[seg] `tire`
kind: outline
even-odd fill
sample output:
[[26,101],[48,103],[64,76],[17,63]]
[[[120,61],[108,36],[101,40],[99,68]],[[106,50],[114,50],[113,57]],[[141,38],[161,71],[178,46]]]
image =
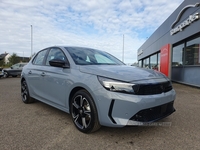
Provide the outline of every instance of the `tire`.
[[8,72],[4,72],[4,73],[3,77],[6,78],[10,77],[9,76]]
[[25,80],[24,79],[21,83],[21,97],[23,102],[27,104],[29,103],[33,103],[34,101],[34,99],[30,97],[28,88],[27,84]]
[[94,103],[93,99],[90,95],[86,90],[78,90],[80,91],[76,92],[72,99],[70,103],[70,113],[74,124],[78,130],[84,133],[89,133],[97,131],[101,126],[99,123],[98,117],[97,110]]

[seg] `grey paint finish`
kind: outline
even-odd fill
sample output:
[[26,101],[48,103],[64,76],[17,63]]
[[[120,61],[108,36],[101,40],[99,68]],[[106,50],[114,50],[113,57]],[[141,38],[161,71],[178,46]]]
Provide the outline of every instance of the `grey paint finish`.
[[104,66],[80,66],[80,71],[86,73],[94,74],[95,75],[104,76],[109,78],[113,78],[117,80],[122,80],[128,82],[140,81],[142,80],[157,79],[165,77],[163,74],[159,74],[159,73],[152,70],[146,69],[141,68],[137,67],[122,65],[124,66],[108,66],[102,65]]
[[[70,114],[70,106],[71,100],[70,96],[75,89],[84,89],[90,94],[94,101],[97,110],[99,122],[102,125],[114,127],[120,127],[130,125],[130,118],[138,112],[142,110],[166,104],[174,101],[176,94],[173,88],[165,93],[162,85],[162,92],[158,94],[144,95],[140,95],[129,93],[124,92],[126,88],[133,89],[133,83],[138,84],[144,83],[152,85],[157,84],[159,85],[164,82],[168,82],[170,80],[167,77],[160,73],[152,70],[143,69],[135,67],[115,64],[115,65],[108,64],[102,65],[78,65],[73,61],[72,57],[69,53],[64,47],[59,47],[66,56],[70,63],[70,67],[66,68],[51,66],[46,66],[44,62],[43,65],[36,65],[32,63],[34,58],[23,68],[22,76],[22,80],[26,80],[29,90],[30,96],[38,100],[64,111]],[[105,77],[108,84],[113,84],[109,90],[105,88],[99,80],[99,75]],[[117,91],[112,91],[113,88],[118,86],[122,86],[121,92]],[[112,122],[108,115],[109,113],[113,118],[116,123]],[[132,86],[127,87],[122,85],[128,84]],[[110,106],[112,101],[114,101],[114,105]],[[110,107],[112,107],[112,112],[110,113]]]

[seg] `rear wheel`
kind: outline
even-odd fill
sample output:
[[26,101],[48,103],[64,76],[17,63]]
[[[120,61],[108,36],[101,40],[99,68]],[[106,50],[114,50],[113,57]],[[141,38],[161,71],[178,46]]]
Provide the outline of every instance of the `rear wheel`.
[[25,80],[24,79],[21,83],[21,93],[22,101],[27,104],[30,103],[34,102],[34,99],[30,97],[28,88],[27,84]]
[[88,133],[93,132],[97,130],[101,127],[99,123],[97,112],[94,102],[92,98],[89,93],[85,90],[81,90],[77,92],[76,92],[71,101],[70,108],[71,112],[71,116],[73,121],[75,125],[78,130],[84,133]]

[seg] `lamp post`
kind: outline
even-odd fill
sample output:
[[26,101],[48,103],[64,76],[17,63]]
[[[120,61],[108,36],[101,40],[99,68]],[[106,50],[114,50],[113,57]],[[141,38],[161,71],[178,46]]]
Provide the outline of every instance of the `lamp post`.
[[123,43],[122,56],[122,62],[124,62],[124,33],[123,35]]
[[32,24],[31,26],[31,58],[32,56],[33,44],[33,33]]

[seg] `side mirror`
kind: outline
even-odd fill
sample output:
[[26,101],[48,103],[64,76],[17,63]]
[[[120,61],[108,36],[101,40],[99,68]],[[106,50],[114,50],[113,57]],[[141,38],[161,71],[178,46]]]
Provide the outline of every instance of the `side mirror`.
[[57,59],[53,59],[49,61],[49,63],[51,66],[65,68],[69,68],[70,67],[68,63],[67,63],[63,60]]
[[13,69],[12,65],[10,68]]

